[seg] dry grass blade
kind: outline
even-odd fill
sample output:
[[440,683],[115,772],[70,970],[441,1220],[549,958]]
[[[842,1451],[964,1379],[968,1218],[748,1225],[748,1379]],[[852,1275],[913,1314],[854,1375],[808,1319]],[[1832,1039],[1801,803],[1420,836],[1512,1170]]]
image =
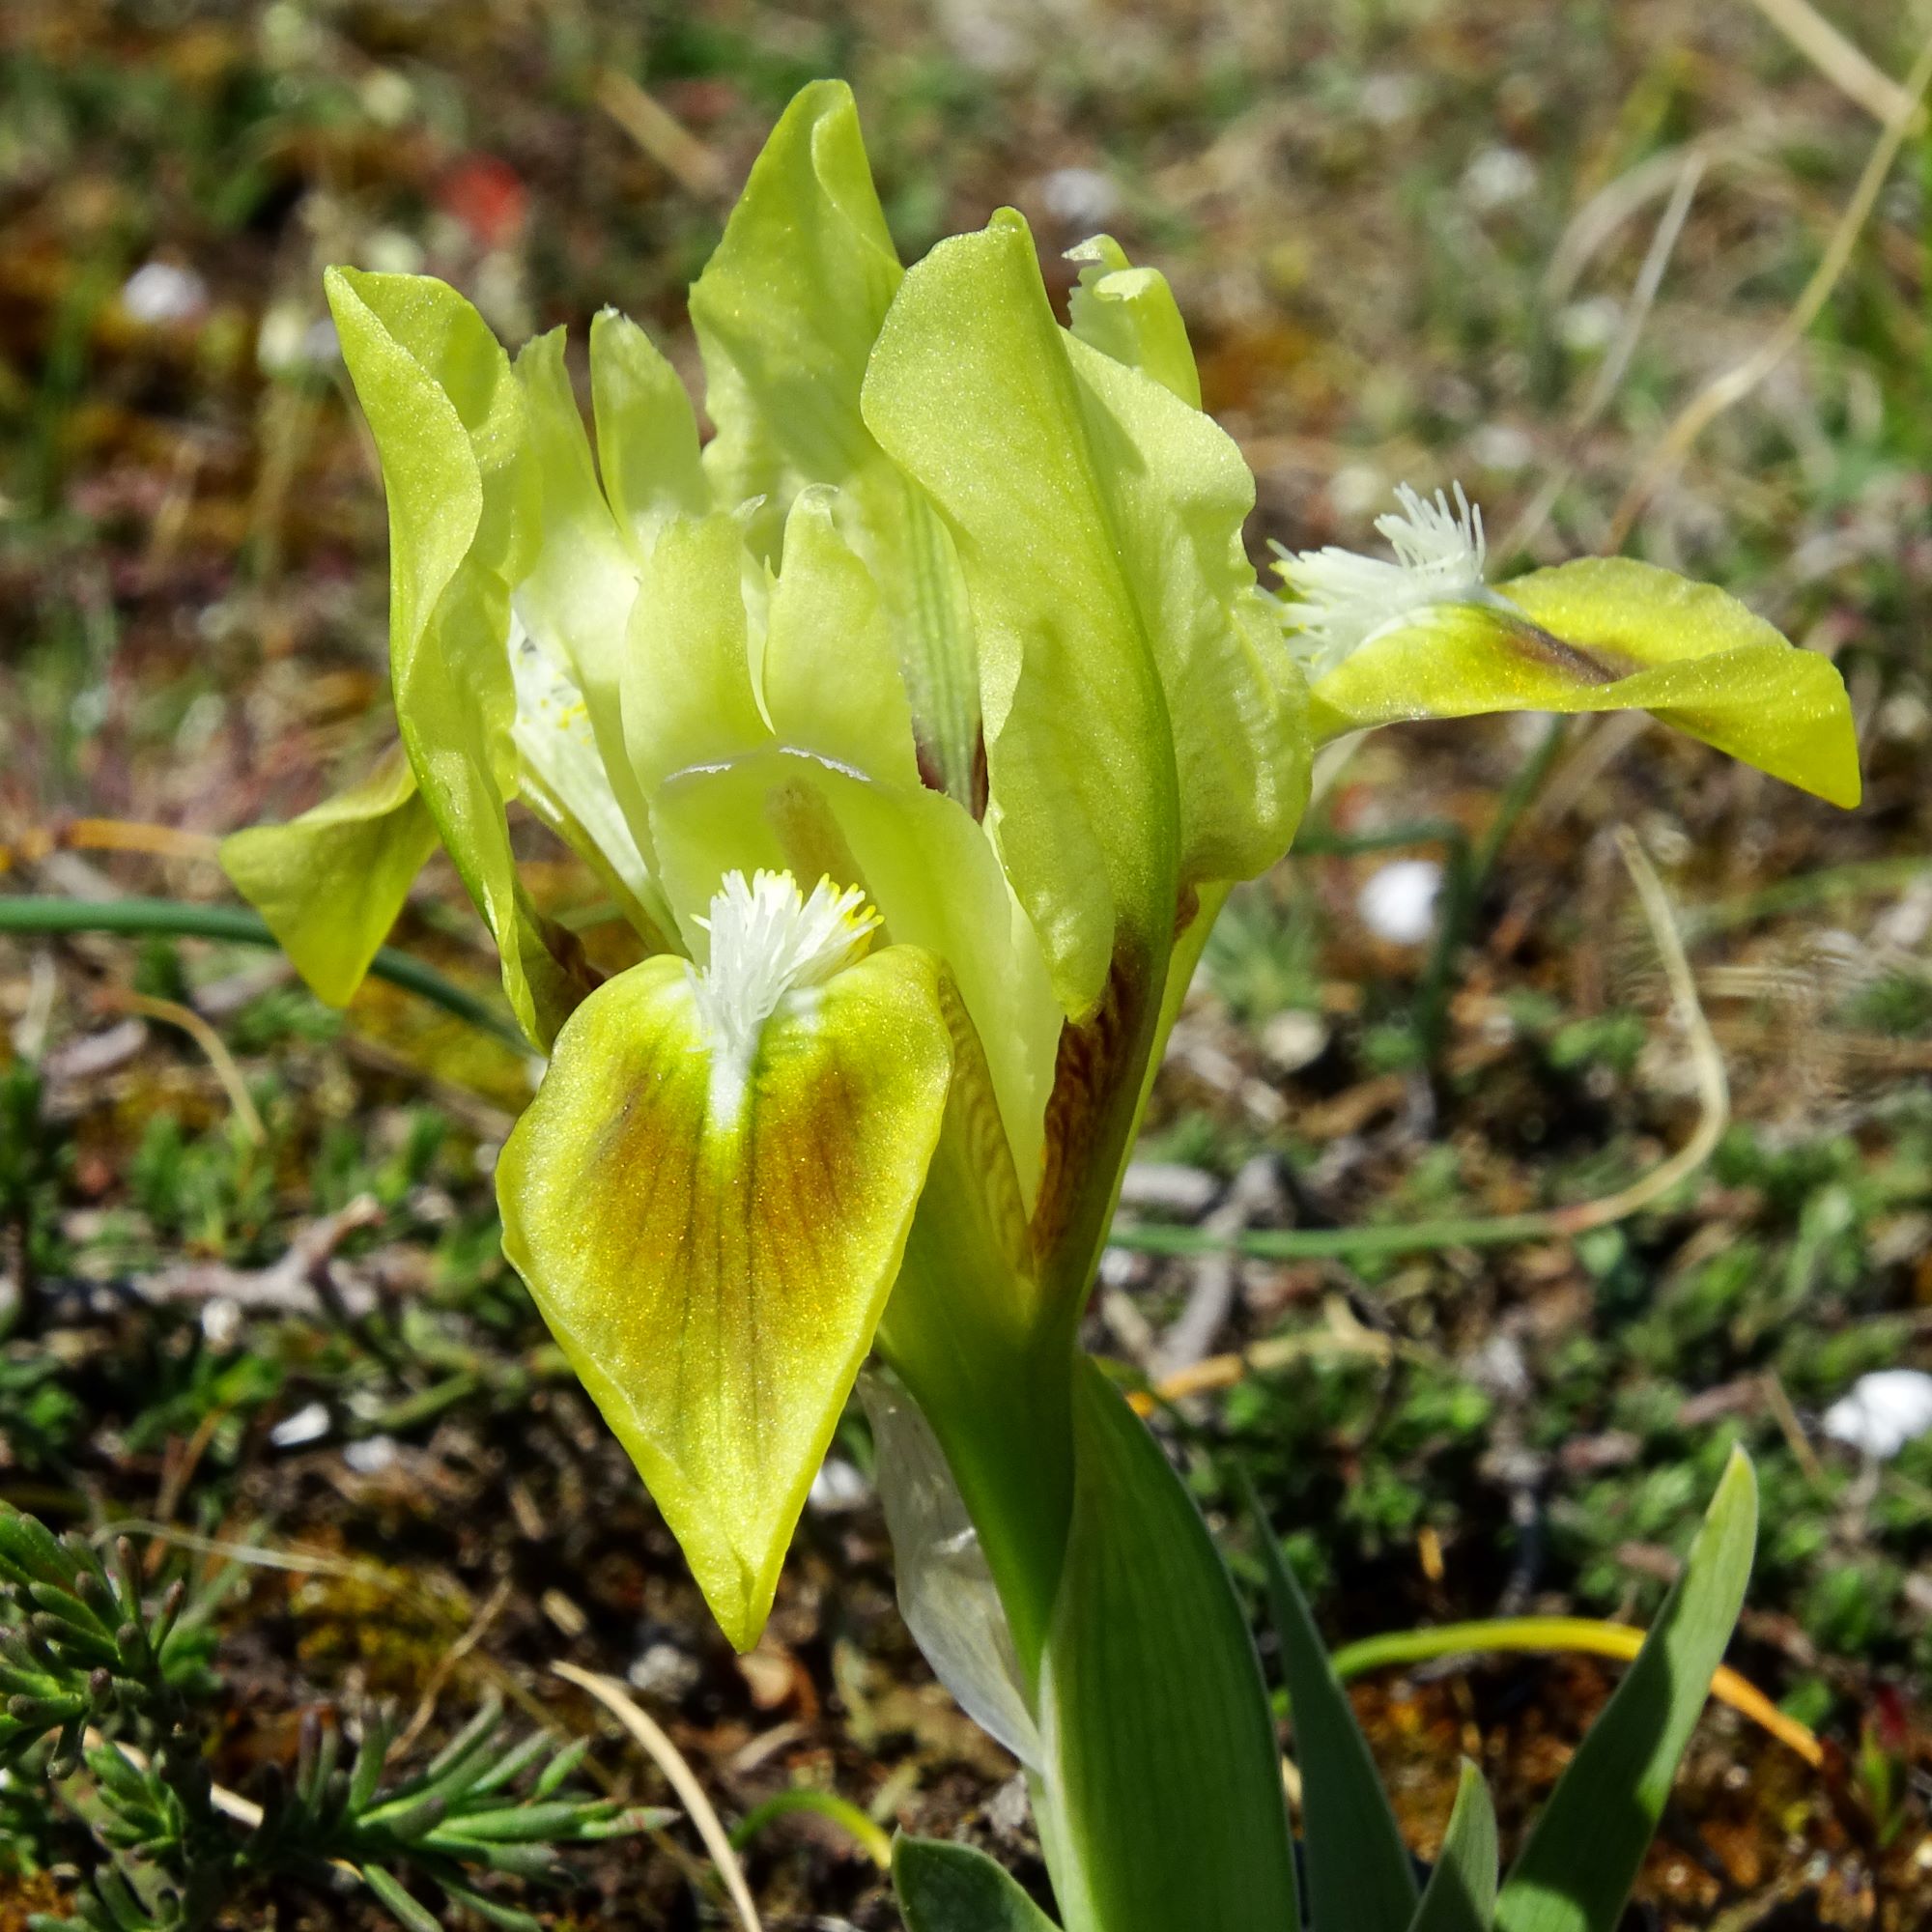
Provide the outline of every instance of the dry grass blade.
[[1614,397],[1633,359],[1646,327],[1665,272],[1709,161],[1704,150],[1687,150],[1676,181],[1639,270],[1623,323],[1570,430],[1565,454],[1497,547],[1497,555],[1510,556],[1526,550],[1575,474],[1581,439],[1597,424]]
[[706,202],[722,198],[727,186],[724,169],[717,155],[631,78],[615,69],[605,69],[595,86],[595,99],[639,147],[692,194]]
[[[209,1785],[209,1801],[213,1809],[248,1830],[259,1828],[264,1818],[263,1806],[217,1782]],[[128,1742],[119,1739],[109,1740],[98,1729],[89,1727],[85,1734],[85,1744],[91,1751],[111,1745],[139,1771],[147,1771],[150,1761],[147,1754]],[[330,1861],[341,1871],[353,1871],[354,1867],[341,1861]]]
[[10,844],[0,845],[0,871],[41,862],[57,851],[108,851],[214,863],[220,840],[213,836],[154,823],[98,817],[81,817],[58,826],[30,828]]
[[1723,1061],[1699,999],[1694,980],[1665,892],[1641,845],[1628,827],[1617,828],[1618,850],[1641,900],[1672,995],[1675,1013],[1686,1034],[1696,1079],[1700,1107],[1698,1124],[1682,1148],[1625,1189],[1568,1209],[1553,1210],[1550,1219],[1560,1233],[1574,1235],[1628,1219],[1699,1170],[1713,1155],[1729,1122],[1729,1089]]
[[198,1013],[182,1004],[133,991],[116,989],[102,995],[105,1004],[176,1028],[189,1036],[208,1060],[220,1082],[248,1139],[258,1147],[266,1142],[268,1132],[235,1060],[215,1030]]
[[661,1770],[686,1808],[716,1865],[746,1932],[762,1932],[760,1918],[730,1839],[695,1773],[669,1737],[634,1700],[620,1682],[566,1662],[553,1663],[553,1673],[577,1686],[601,1703],[645,1750]]
[[1915,120],[1921,99],[1932,80],[1932,38],[1927,39],[1904,85],[1898,111],[1888,120],[1855,189],[1808,283],[1777,327],[1753,353],[1714,379],[1679,413],[1624,496],[1613,516],[1607,548],[1619,551],[1659,486],[1675,469],[1709,424],[1754,390],[1805,335],[1838,283]]
[[1912,126],[1921,119],[1916,98],[1887,75],[1859,48],[1804,0],[1752,0],[1760,13],[1833,85],[1884,126],[1903,115]]

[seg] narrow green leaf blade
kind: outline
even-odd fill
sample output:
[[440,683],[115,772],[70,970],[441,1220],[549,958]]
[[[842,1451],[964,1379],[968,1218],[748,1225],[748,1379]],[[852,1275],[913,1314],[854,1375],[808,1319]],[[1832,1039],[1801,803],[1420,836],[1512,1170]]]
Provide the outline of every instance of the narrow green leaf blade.
[[1734,1451],[1686,1564],[1634,1664],[1567,1768],[1501,1891],[1496,1921],[1502,1932],[1612,1932],[1633,1886],[1739,1612],[1750,1568],[1756,1530],[1756,1482],[1749,1460]]
[[1497,1832],[1490,1794],[1478,1769],[1465,1759],[1462,1766],[1460,1784],[1438,1861],[1410,1923],[1409,1932],[1491,1932],[1496,1904],[1498,1863]]
[[1074,1386],[1075,1496],[1065,1566],[1041,1666],[1038,1701],[1047,1771],[1040,1817],[1063,1916],[1069,1927],[1132,1932],[1290,1932],[1298,1923],[1296,1887],[1276,1739],[1254,1644],[1231,1582],[1194,1502],[1150,1434],[1094,1365],[1083,1362]]
[[410,1932],[442,1932],[439,1920],[414,1899],[396,1878],[381,1865],[369,1864],[360,1868],[360,1875],[365,1885],[386,1910]]
[[1316,1927],[1345,1926],[1351,1932],[1406,1932],[1416,1908],[1417,1889],[1410,1861],[1369,1749],[1293,1573],[1284,1560],[1245,1471],[1239,1477],[1264,1562],[1270,1605],[1292,1708],[1296,1760],[1303,1777],[1303,1861],[1308,1877],[1311,1923]]
[[893,1860],[893,1881],[908,1932],[1057,1932],[1053,1922],[996,1861],[967,1845],[900,1835],[895,1842]]

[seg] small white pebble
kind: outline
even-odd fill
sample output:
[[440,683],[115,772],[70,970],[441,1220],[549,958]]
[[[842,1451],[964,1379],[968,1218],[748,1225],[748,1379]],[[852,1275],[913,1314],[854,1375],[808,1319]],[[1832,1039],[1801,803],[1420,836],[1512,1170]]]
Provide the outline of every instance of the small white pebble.
[[1419,945],[1430,939],[1435,928],[1444,869],[1437,861],[1406,858],[1381,867],[1363,885],[1356,899],[1359,916],[1376,937],[1396,945]]
[[1479,466],[1493,472],[1512,473],[1527,468],[1535,458],[1535,445],[1529,435],[1520,428],[1508,424],[1491,423],[1480,428],[1470,440],[1470,454]]
[[830,1515],[848,1513],[864,1506],[871,1498],[871,1485],[855,1465],[841,1458],[828,1457],[813,1479],[808,1497],[809,1504],[816,1513]]
[[1566,304],[1557,314],[1555,327],[1558,338],[1565,347],[1577,354],[1589,354],[1605,350],[1614,339],[1623,318],[1623,307],[1616,298],[1606,295],[1597,295]]
[[1465,199],[1478,211],[1491,212],[1523,200],[1533,192],[1537,185],[1537,171],[1529,156],[1515,147],[1496,145],[1483,150],[1472,158],[1464,172],[1462,185]]
[[197,320],[209,306],[209,289],[204,279],[192,270],[160,260],[150,260],[134,271],[122,288],[120,298],[123,308],[131,320],[150,326],[184,324]]
[[1358,91],[1357,102],[1365,118],[1379,127],[1392,127],[1409,118],[1417,105],[1418,90],[1414,77],[1399,72],[1381,72],[1367,76]]
[[1070,166],[1056,169],[1044,177],[1040,185],[1041,198],[1049,213],[1070,227],[1092,230],[1103,227],[1119,211],[1121,199],[1116,184],[1103,172],[1090,167]]
[[1206,1211],[1220,1191],[1220,1182],[1211,1173],[1178,1162],[1136,1161],[1129,1164],[1122,1180],[1121,1206],[1132,1208],[1151,1208],[1191,1217]]
[[422,243],[414,237],[398,228],[382,228],[374,231],[365,238],[361,252],[363,265],[373,271],[403,274],[419,272],[423,268],[425,255]]
[[242,1312],[238,1303],[229,1297],[216,1295],[208,1300],[201,1310],[200,1324],[204,1338],[210,1348],[217,1353],[231,1353],[240,1340],[243,1320]]
[[341,359],[340,334],[332,318],[324,315],[311,322],[302,338],[302,358],[312,366],[325,368]]
[[274,1425],[268,1438],[275,1448],[298,1447],[318,1440],[328,1433],[331,1421],[329,1411],[322,1402],[315,1400]]
[[628,1682],[638,1690],[672,1701],[679,1700],[697,1685],[702,1673],[698,1661],[668,1641],[652,1642],[631,1664],[626,1673]]
[[1275,1071],[1285,1074],[1293,1074],[1313,1064],[1327,1049],[1329,1030],[1318,1014],[1301,1009],[1290,1009],[1274,1014],[1263,1027],[1261,1038],[1262,1050]]
[[331,367],[340,357],[339,337],[330,317],[308,317],[304,304],[292,301],[273,304],[264,316],[257,336],[257,362],[266,373],[278,374]]
[[1849,1392],[1828,1409],[1822,1421],[1825,1435],[1881,1461],[1894,1459],[1905,1445],[1932,1431],[1932,1376],[1911,1368],[1874,1372],[1860,1378]]
[[1359,522],[1373,511],[1383,508],[1390,490],[1389,481],[1379,469],[1366,463],[1348,463],[1338,469],[1327,482],[1326,494],[1331,510],[1338,523],[1346,526]]
[[1880,705],[1877,716],[1878,729],[1883,736],[1894,742],[1913,744],[1920,742],[1932,731],[1932,709],[1918,694],[1906,692],[1894,695]]
[[416,109],[416,90],[405,75],[393,69],[381,68],[368,74],[361,83],[358,92],[362,110],[381,127],[401,128]]
[[1478,1387],[1502,1400],[1521,1400],[1531,1392],[1532,1381],[1520,1344],[1515,1337],[1497,1332],[1463,1360],[1463,1371]]
[[343,1461],[354,1473],[365,1476],[374,1476],[384,1472],[396,1463],[399,1453],[398,1445],[393,1437],[380,1434],[347,1443],[342,1450]]

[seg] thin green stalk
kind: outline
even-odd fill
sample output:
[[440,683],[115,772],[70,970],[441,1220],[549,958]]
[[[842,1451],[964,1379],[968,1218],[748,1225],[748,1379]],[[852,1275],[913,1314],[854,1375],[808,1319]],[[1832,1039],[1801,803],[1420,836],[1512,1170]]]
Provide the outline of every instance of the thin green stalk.
[[1460,840],[1450,845],[1437,932],[1417,996],[1415,1026],[1428,1066],[1435,1069],[1443,1047],[1456,955],[1467,939],[1481,897],[1503,848],[1543,783],[1564,741],[1568,720],[1560,716],[1551,721],[1538,744],[1514,776],[1485,835],[1474,846]]
[[831,1792],[801,1786],[779,1792],[754,1806],[729,1834],[732,1847],[741,1851],[770,1824],[787,1814],[806,1810],[821,1817],[844,1832],[881,1870],[891,1870],[893,1842],[883,1829],[858,1805]]
[[[45,895],[0,895],[0,934],[36,935],[89,933],[201,938],[227,943],[273,947],[280,944],[259,914],[247,909],[148,898],[129,898],[94,902]],[[521,1054],[529,1051],[527,1043],[507,1017],[424,961],[386,946],[379,951],[369,969],[373,976],[412,992],[496,1037]]]
[[1747,893],[1719,899],[1683,914],[1682,924],[1687,938],[1693,943],[1766,919],[1866,894],[1876,894],[1911,884],[1932,870],[1932,857],[1911,855],[1858,862],[1804,874]]
[[1259,1259],[1283,1261],[1401,1255],[1455,1247],[1496,1246],[1561,1237],[1566,1233],[1554,1213],[1535,1211],[1508,1216],[1448,1218],[1405,1224],[1370,1225],[1325,1229],[1250,1230],[1226,1235],[1195,1228],[1156,1225],[1114,1226],[1107,1244],[1122,1250],[1173,1256],[1232,1252]]

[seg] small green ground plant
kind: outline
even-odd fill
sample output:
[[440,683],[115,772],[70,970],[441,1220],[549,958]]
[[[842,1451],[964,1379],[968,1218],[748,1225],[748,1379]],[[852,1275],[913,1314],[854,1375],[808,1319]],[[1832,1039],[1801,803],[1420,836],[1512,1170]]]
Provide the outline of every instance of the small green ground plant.
[[118,1538],[109,1563],[81,1536],[57,1538],[33,1517],[0,1504],[0,1776],[43,1790],[52,1808],[84,1827],[105,1853],[71,1918],[34,1917],[34,1932],[196,1932],[270,1896],[324,1896],[344,1883],[364,1887],[408,1932],[432,1932],[440,1922],[405,1884],[405,1874],[508,1932],[538,1932],[534,1916],[478,1887],[477,1873],[500,1872],[538,1886],[561,1874],[560,1849],[640,1830],[666,1817],[584,1795],[573,1782],[584,1745],[559,1744],[543,1732],[508,1739],[500,1707],[490,1703],[415,1774],[394,1777],[387,1761],[396,1727],[387,1713],[370,1713],[347,1757],[342,1728],[307,1712],[293,1775],[269,1778],[257,1803],[213,1785],[205,1752],[222,1700],[211,1619],[223,1588],[221,1577],[190,1593],[183,1578],[152,1590],[130,1540]]

